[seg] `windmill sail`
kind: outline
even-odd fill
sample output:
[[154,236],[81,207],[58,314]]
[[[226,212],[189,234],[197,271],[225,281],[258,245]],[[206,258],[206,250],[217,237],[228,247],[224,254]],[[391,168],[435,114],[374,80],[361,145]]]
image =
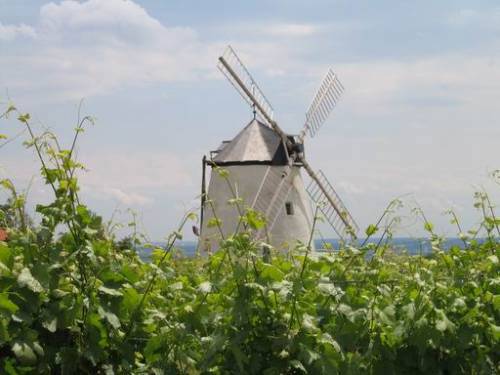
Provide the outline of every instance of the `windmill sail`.
[[218,68],[227,78],[240,94],[257,112],[260,115],[261,119],[270,125],[273,121],[274,109],[256,82],[248,71],[231,46],[228,46],[223,55],[219,59]]
[[273,118],[274,114],[273,108],[266,97],[231,46],[229,45],[223,55],[219,57],[218,68],[228,79],[240,94],[253,108],[260,118],[275,130],[286,144],[288,135],[277,125]]
[[306,165],[306,169],[312,178],[310,183],[306,189],[312,201],[319,205],[319,208],[323,214],[326,220],[332,227],[339,237],[344,238],[348,236],[355,238],[359,228],[358,226],[331,184],[320,169],[316,174],[310,169],[309,165]]
[[331,112],[335,107],[341,96],[344,90],[344,87],[332,69],[329,69],[318,90],[306,114],[306,121],[300,135],[300,139],[302,143],[307,131],[311,137],[314,137],[317,132],[326,120]]

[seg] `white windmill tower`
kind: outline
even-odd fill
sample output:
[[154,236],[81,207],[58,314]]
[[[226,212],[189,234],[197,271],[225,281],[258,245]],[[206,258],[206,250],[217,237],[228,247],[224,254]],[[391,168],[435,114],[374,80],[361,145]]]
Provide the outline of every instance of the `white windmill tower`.
[[[299,135],[286,134],[273,118],[273,108],[232,48],[228,46],[223,56],[219,57],[218,67],[253,109],[255,117],[230,141],[224,141],[216,151],[211,152],[210,158],[203,157],[202,197],[200,247],[205,248],[216,249],[222,232],[224,236],[232,234],[237,230],[240,214],[238,207],[229,202],[236,196],[249,206],[265,215],[267,224],[265,229],[256,234],[278,248],[283,248],[287,244],[292,247],[295,241],[307,242],[312,230],[313,215],[311,200],[319,206],[326,220],[341,238],[348,236],[355,237],[358,227],[322,171],[314,172],[305,159],[303,146],[306,135],[314,136],[338,102],[344,88],[331,69],[327,73],[306,114],[305,124]],[[212,171],[207,192],[205,185],[206,166],[210,166]],[[306,189],[301,174],[302,168],[312,179]],[[221,221],[220,227],[207,225],[214,216]],[[228,177],[222,176],[213,169],[220,167],[228,171]]]

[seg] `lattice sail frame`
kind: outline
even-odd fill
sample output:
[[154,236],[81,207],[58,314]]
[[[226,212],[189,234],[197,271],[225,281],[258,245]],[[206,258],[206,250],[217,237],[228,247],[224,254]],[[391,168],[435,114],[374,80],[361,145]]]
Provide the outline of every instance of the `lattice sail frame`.
[[345,89],[341,82],[331,68],[328,71],[310,105],[306,113],[306,120],[301,135],[302,141],[307,131],[312,139],[318,131],[324,123],[333,109],[334,109]]
[[[252,76],[248,71],[231,46],[228,46],[223,54],[219,59],[218,68],[225,76],[243,98],[256,112],[261,120],[271,126],[274,119],[274,109]],[[248,94],[249,92],[253,97],[252,99]],[[233,71],[231,75],[230,69]]]
[[312,179],[306,189],[312,201],[317,204],[324,217],[338,235],[343,239],[347,237],[355,238],[359,228],[357,224],[335,190],[322,171],[318,170],[316,174],[317,180]]

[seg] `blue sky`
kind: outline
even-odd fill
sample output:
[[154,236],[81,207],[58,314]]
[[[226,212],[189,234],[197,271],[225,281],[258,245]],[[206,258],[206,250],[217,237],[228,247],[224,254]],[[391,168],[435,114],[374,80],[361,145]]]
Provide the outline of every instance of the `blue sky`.
[[[89,0],[85,1],[0,1],[0,98],[6,101],[6,91],[20,109],[31,112],[39,128],[49,127],[69,143],[80,99],[84,98],[84,112],[96,117],[96,126],[87,131],[78,148],[78,155],[90,170],[82,178],[82,192],[91,207],[108,219],[117,208],[119,220],[127,221],[126,208],[135,209],[148,236],[159,240],[174,227],[184,211],[195,205],[199,187],[201,157],[224,139],[231,139],[250,118],[251,111],[216,69],[216,58],[231,43],[250,69],[275,108],[278,121],[291,134],[300,131],[308,103],[327,68],[332,65],[346,88],[345,96],[317,137],[305,143],[310,164],[325,171],[361,226],[374,222],[390,199],[405,194],[406,209],[399,235],[421,235],[421,227],[408,212],[418,202],[443,234],[454,234],[443,211],[453,207],[468,226],[476,224],[478,216],[472,206],[472,193],[483,186],[500,200],[498,187],[488,177],[488,173],[500,167],[500,132],[498,99],[500,92],[500,6],[494,1],[424,1],[416,2],[282,1],[226,2]],[[32,153],[22,149],[20,140],[0,148],[0,177],[11,177],[22,189],[38,171]],[[30,191],[30,202],[49,199],[49,191],[35,178]],[[0,132],[15,135],[20,127],[12,121],[0,123]]]

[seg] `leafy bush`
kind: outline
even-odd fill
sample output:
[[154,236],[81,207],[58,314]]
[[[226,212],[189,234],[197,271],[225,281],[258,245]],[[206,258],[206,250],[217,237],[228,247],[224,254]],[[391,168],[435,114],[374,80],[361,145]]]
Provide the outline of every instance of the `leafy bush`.
[[[491,374],[499,371],[500,331],[499,222],[486,195],[477,195],[478,207],[484,215],[482,226],[488,234],[484,242],[462,233],[464,248],[454,247],[445,252],[430,223],[425,218],[425,227],[430,233],[434,252],[431,258],[390,254],[390,243],[366,244],[356,247],[346,245],[336,252],[319,254],[310,251],[310,244],[303,244],[287,254],[263,251],[263,244],[254,240],[253,233],[265,223],[259,214],[243,208],[240,233],[221,239],[221,249],[210,256],[185,259],[176,255],[175,244],[191,214],[185,215],[178,229],[169,238],[165,248],[154,248],[151,264],[142,262],[131,247],[137,239],[117,242],[104,230],[101,219],[92,213],[79,199],[77,173],[82,167],[73,157],[74,143],[89,119],[80,121],[70,150],[60,149],[50,133],[36,138],[31,129],[28,115],[17,114],[21,123],[28,128],[32,138],[27,146],[34,147],[42,163],[42,175],[54,193],[54,202],[35,207],[41,218],[39,226],[8,225],[9,241],[0,243],[0,372],[10,374],[41,373],[238,373],[261,374],[304,373],[323,374],[403,374]],[[381,220],[367,229],[367,235],[374,235],[378,230]],[[17,112],[13,106],[7,112]]]

